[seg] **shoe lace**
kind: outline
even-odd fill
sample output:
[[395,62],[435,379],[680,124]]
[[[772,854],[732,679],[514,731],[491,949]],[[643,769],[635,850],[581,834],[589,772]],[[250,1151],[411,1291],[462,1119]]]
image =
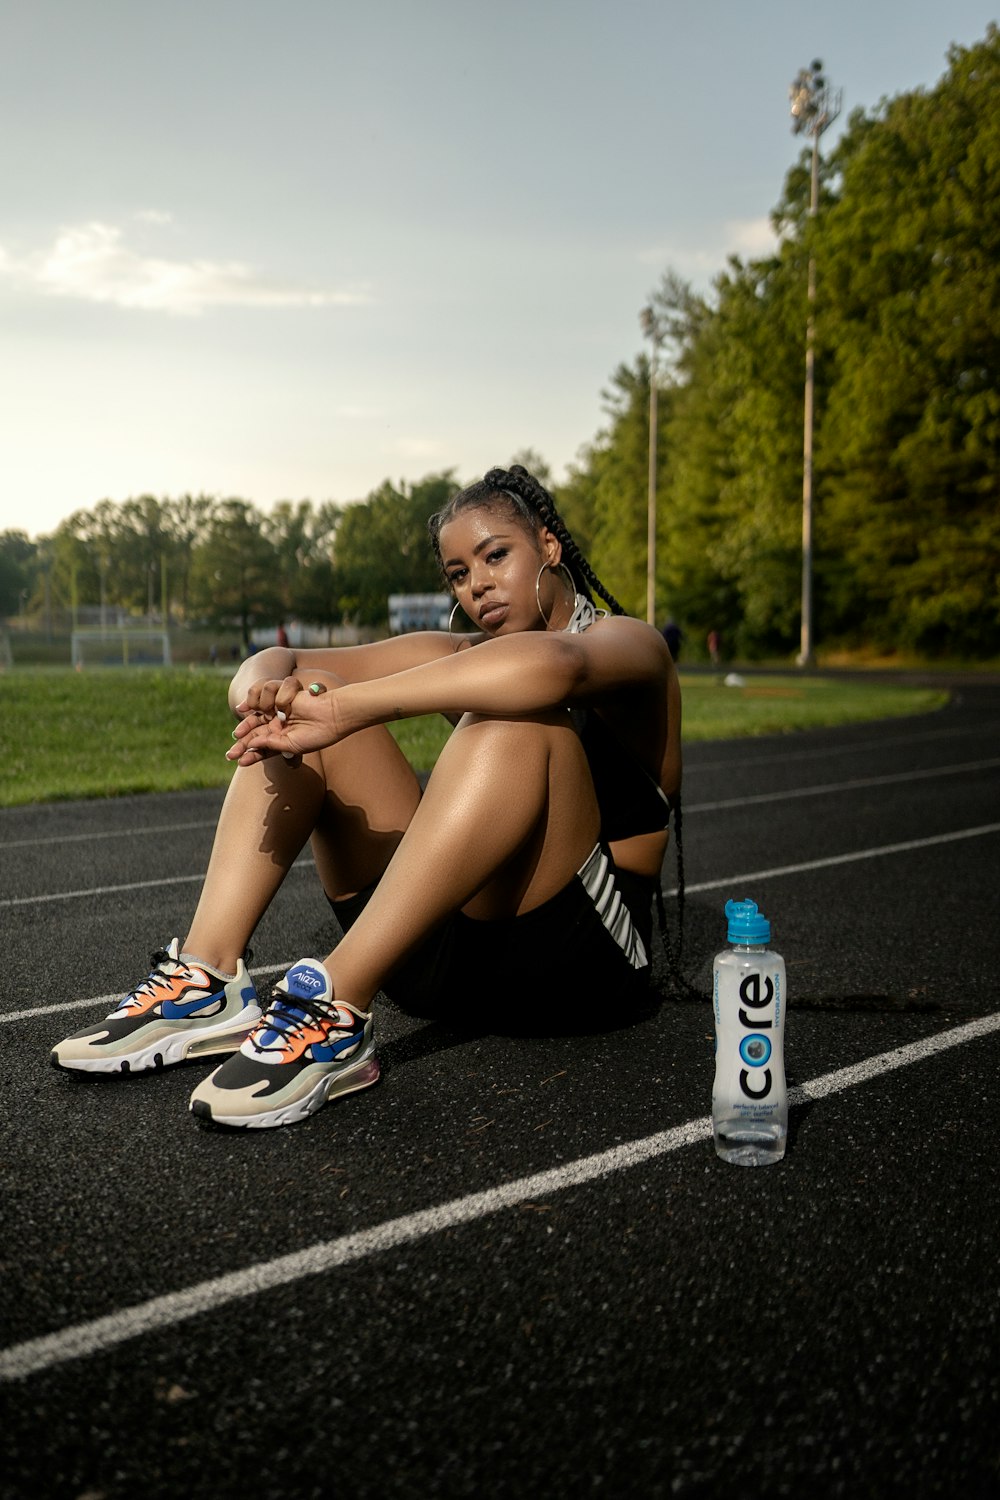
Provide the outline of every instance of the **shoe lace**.
[[275,1033],[286,1040],[299,1032],[311,1022],[319,1026],[327,1026],[337,1030],[344,1030],[335,1002],[320,998],[302,999],[291,995],[277,986],[267,1010],[250,1037],[251,1043],[260,1050],[256,1037],[265,1033]]
[[182,968],[166,949],[157,949],[150,956],[151,971],[144,980],[125,996],[119,1006],[126,1008],[142,997],[155,995],[157,988],[164,986],[170,977],[165,967],[168,962]]
[[[173,957],[166,948],[158,948],[150,956],[149,961],[151,968],[146,978],[124,997],[120,1004],[126,1008],[138,998],[148,995],[155,995],[157,988],[164,986],[178,970],[190,971],[190,967],[181,960]],[[252,960],[253,950],[248,946],[243,955],[244,962],[248,967]],[[168,972],[166,964],[173,965],[172,970]]]

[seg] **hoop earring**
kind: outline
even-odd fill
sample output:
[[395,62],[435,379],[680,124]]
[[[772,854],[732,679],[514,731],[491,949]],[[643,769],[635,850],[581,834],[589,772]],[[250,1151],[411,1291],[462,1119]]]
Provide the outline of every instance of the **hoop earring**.
[[455,640],[454,631],[454,624],[456,616],[461,607],[459,601],[456,601],[449,617],[448,633],[456,650],[459,643]]
[[566,577],[571,598],[575,599],[577,591],[575,582],[571,572],[566,564],[561,560],[556,564],[543,563],[537,574],[535,587],[537,608],[547,629],[550,621],[545,615],[541,605],[540,596],[540,580],[542,575],[547,568],[551,568],[553,572],[561,569]]

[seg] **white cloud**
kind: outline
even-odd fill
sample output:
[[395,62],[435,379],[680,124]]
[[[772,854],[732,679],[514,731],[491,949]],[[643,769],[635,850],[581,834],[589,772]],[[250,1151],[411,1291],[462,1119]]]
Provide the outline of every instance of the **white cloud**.
[[728,221],[725,226],[725,235],[730,248],[729,252],[751,259],[765,258],[775,253],[779,244],[769,216],[760,216],[752,219]]
[[428,438],[415,437],[400,439],[395,445],[396,451],[407,458],[426,460],[432,460],[445,457],[446,451],[446,445],[439,440]]
[[778,241],[767,215],[744,220],[730,220],[712,228],[702,243],[696,246],[679,242],[662,242],[640,251],[637,257],[641,264],[673,269],[681,276],[696,283],[707,283],[726,270],[727,257],[734,254],[743,259],[761,259],[776,253]]
[[247,264],[236,261],[184,260],[144,255],[128,247],[118,226],[97,222],[60,229],[51,248],[18,259],[9,257],[0,246],[0,275],[9,276],[43,293],[127,308],[194,316],[214,307],[290,308],[365,304],[371,298],[363,291],[314,291],[269,283]]

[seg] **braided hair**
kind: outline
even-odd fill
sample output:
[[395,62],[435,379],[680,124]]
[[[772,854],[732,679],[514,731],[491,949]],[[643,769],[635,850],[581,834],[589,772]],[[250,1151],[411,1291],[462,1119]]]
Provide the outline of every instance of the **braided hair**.
[[[479,481],[456,493],[442,511],[429,517],[428,527],[438,566],[445,578],[440,539],[441,530],[459,511],[502,505],[534,537],[540,524],[548,529],[562,544],[562,561],[570,571],[575,588],[593,602],[593,594],[597,593],[617,616],[627,612],[597,576],[569,531],[550,492],[523,466],[515,464],[509,469],[493,468]],[[656,903],[660,935],[675,991],[703,1000],[682,974],[685,889],[680,794],[678,790],[671,799],[678,878],[678,943],[675,950],[668,931],[660,883],[656,883]]]
[[516,464],[509,469],[493,468],[486,473],[484,478],[454,495],[443,510],[430,517],[428,527],[439,567],[444,573],[440,542],[441,530],[459,511],[503,504],[533,536],[540,525],[548,529],[562,544],[562,561],[570,571],[576,590],[592,601],[594,592],[603,599],[613,614],[625,614],[624,608],[606,588],[587,561],[558,511],[554,498],[524,466]]

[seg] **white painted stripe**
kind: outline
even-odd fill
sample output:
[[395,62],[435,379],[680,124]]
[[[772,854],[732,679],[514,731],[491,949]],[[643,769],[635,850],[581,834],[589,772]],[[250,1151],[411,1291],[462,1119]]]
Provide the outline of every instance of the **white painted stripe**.
[[[731,772],[737,764],[742,768],[771,764],[780,764],[805,760],[820,759],[843,754],[877,752],[886,747],[900,744],[909,745],[922,741],[961,737],[982,741],[982,729],[971,730],[968,726],[951,725],[947,727],[914,733],[865,739],[807,749],[790,749],[770,754],[754,755],[754,747],[757,742],[753,737],[729,741],[734,747],[738,747],[737,758],[700,762],[685,766],[685,774],[723,770]],[[851,726],[841,725],[842,730]],[[798,731],[806,735],[810,731]]]
[[[1000,822],[972,828],[888,845],[784,866],[754,871],[717,880],[685,885],[685,895],[731,887],[741,884],[842,865],[864,860],[924,849],[971,838],[1000,832]],[[676,894],[676,888],[663,894],[668,895]]]
[[[857,851],[812,861],[729,876],[720,879],[686,885],[686,894],[729,888],[741,883],[782,877],[787,875],[911,851],[998,832],[1000,822],[931,837]],[[120,995],[106,995],[83,1000],[64,1002],[0,1015],[0,1024],[60,1012],[101,1006],[119,999]],[[252,971],[256,974],[284,971],[294,959],[286,963]],[[662,893],[669,896],[677,894],[674,889]],[[306,861],[292,868],[308,867]],[[580,872],[582,879],[586,864]]]
[[[684,804],[684,814],[718,811],[796,799],[818,795],[826,795],[973,772],[1000,767],[1000,757],[913,771],[861,778],[701,803]],[[218,818],[139,828],[101,830],[84,833],[49,836],[41,838],[0,841],[0,852],[17,848],[84,842],[88,843],[115,838],[164,835],[217,827]],[[71,892],[46,898],[20,898],[23,904],[32,899],[67,899],[82,893]],[[179,880],[195,880],[201,876],[185,876]],[[693,770],[711,769],[705,766],[694,766]],[[106,890],[118,891],[120,887],[111,887]]]
[[[650,1137],[633,1141],[552,1169],[456,1199],[218,1277],[118,1312],[0,1350],[0,1380],[13,1381],[77,1358],[86,1357],[233,1302],[331,1270],[570,1188],[593,1182],[710,1138],[712,1120],[706,1115]],[[789,1092],[791,1106],[826,1097],[1000,1030],[1000,1011],[990,1015],[827,1074]]]
[[[23,897],[0,899],[0,908],[39,904],[88,897],[135,892],[141,890],[204,881],[206,871],[187,875],[161,878],[111,886],[99,886],[62,892]],[[310,858],[299,858],[288,873],[315,868],[315,862]]]
[[200,829],[216,828],[219,817],[210,819],[165,825],[155,825],[135,828],[102,830],[84,833],[55,835],[37,838],[0,841],[0,851],[22,847],[31,847],[78,842],[92,842],[114,838],[169,834]]
[[[999,757],[941,767],[797,788],[775,792],[742,796],[702,803],[684,804],[685,815],[782,802],[818,795],[827,795],[978,771],[1000,767]],[[117,894],[140,889],[197,882],[204,879],[204,872],[122,885],[105,886],[32,896],[0,899],[0,908],[81,898],[87,896]],[[0,844],[0,851],[20,847],[75,842],[91,842],[103,838],[169,833],[216,826],[217,819],[182,824],[61,836],[35,840],[15,840]],[[294,868],[313,868],[313,860],[299,860]],[[744,766],[766,762],[745,761]]]
[[735,797],[722,800],[682,806],[684,817],[696,812],[718,811],[821,795],[860,790],[1000,767],[1000,757],[977,761],[950,765],[934,769],[913,771],[796,788],[789,790]]
[[[60,1002],[4,1014],[0,1014],[0,1024],[32,1019],[41,1016],[78,1010],[97,1008],[101,1009],[117,1005],[123,997],[123,992],[115,992],[104,995],[71,1001]],[[284,962],[250,969],[251,975],[255,980],[279,972],[284,973],[296,960],[291,959]]]

